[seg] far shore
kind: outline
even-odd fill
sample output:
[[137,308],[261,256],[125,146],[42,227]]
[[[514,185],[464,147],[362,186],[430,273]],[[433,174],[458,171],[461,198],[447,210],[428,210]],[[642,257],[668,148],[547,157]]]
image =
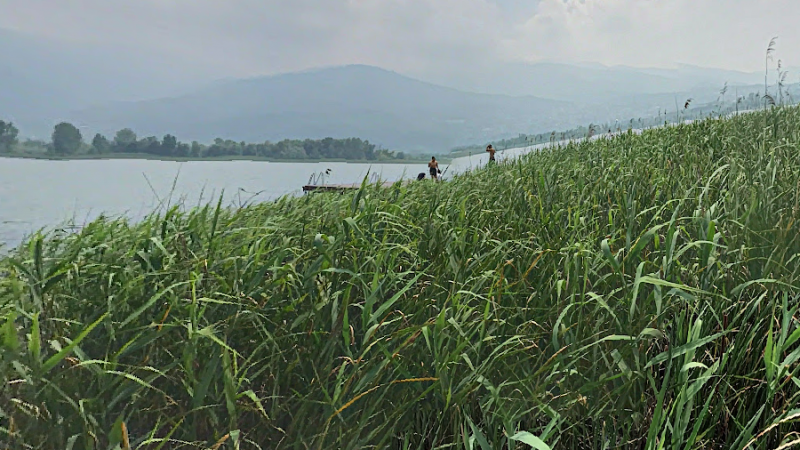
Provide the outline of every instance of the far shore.
[[[314,163],[331,162],[361,164],[427,164],[428,158],[380,160],[334,159],[280,159],[252,156],[238,156],[230,155],[215,157],[165,157],[154,155],[130,153],[99,154],[86,154],[62,156],[46,154],[16,153],[0,153],[0,158],[28,159],[62,161],[79,160],[145,160],[179,162],[189,162],[193,161],[204,162],[244,161],[284,163]],[[440,162],[449,162],[451,158],[437,157]]]

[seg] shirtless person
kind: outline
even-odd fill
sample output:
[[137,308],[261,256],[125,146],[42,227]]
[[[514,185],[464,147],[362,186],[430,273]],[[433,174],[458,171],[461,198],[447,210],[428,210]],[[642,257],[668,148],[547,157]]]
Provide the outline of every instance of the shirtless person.
[[428,164],[429,171],[430,175],[434,181],[438,181],[438,176],[437,174],[442,172],[439,169],[438,163],[435,158],[436,157],[432,157],[431,161]]
[[496,162],[495,157],[495,153],[496,151],[491,144],[487,146],[486,151],[487,152],[489,153],[489,162]]

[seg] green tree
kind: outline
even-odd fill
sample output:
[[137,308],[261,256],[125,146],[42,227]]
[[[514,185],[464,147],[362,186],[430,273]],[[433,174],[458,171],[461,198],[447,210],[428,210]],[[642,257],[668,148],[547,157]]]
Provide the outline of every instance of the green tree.
[[10,122],[5,122],[0,119],[0,152],[9,152],[13,150],[17,143],[18,129]]
[[190,156],[193,157],[199,157],[203,156],[203,145],[196,141],[193,141],[191,145],[190,152]]
[[156,155],[160,154],[161,142],[157,137],[153,136],[148,136],[137,141],[134,152],[139,153],[143,153]]
[[190,155],[191,149],[190,145],[185,143],[178,143],[174,153],[174,156],[181,157],[186,157]]
[[120,153],[131,151],[135,151],[134,147],[137,142],[137,136],[135,132],[128,128],[120,130],[115,135],[113,148],[115,152]]
[[65,122],[61,122],[55,126],[52,136],[53,150],[56,154],[63,155],[74,154],[79,150],[82,144],[82,137],[80,131],[72,124]]
[[167,156],[171,156],[175,155],[178,144],[177,138],[173,135],[167,134],[162,139],[160,151],[162,155]]
[[111,147],[110,143],[106,137],[99,133],[97,133],[94,137],[92,141],[92,148],[93,152],[99,154],[108,153]]

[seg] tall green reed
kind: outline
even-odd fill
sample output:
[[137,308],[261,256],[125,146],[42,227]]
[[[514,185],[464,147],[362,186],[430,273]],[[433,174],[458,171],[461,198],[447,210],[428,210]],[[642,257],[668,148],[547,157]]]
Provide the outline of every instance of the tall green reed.
[[188,210],[176,207],[133,224],[124,219],[99,219],[75,234],[37,235],[0,263],[0,310],[3,351],[0,366],[0,440],[15,448],[121,448],[127,438],[131,448],[539,448],[775,448],[796,438],[800,327],[796,320],[799,274],[800,109],[779,107],[763,112],[560,146],[435,184],[422,182],[382,189],[365,182],[355,194],[319,194],[228,210],[218,203]]

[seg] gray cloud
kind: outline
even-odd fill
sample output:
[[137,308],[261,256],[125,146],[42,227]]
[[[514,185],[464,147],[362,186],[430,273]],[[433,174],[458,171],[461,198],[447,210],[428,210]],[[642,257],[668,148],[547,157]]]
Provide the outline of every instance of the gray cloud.
[[[786,56],[800,54],[800,42],[795,31],[795,21],[800,15],[800,3],[795,0],[671,0],[541,0],[535,13],[522,24],[515,27],[507,52],[511,57],[533,60],[543,58],[594,61],[610,64],[665,67],[680,63],[743,70],[758,70],[762,67],[765,48],[771,36],[780,36],[780,54]],[[547,41],[550,45],[536,44]]]
[[411,74],[455,74],[486,64],[534,60],[594,61],[609,64],[668,66],[678,62],[738,69],[758,70],[766,43],[775,33],[782,36],[780,51],[785,55],[800,54],[800,43],[794,35],[794,18],[800,16],[800,2],[789,0],[761,1],[747,0],[441,0],[0,0],[0,27],[63,40],[111,46],[124,44],[145,52],[171,55],[177,63],[188,61],[213,66],[230,77],[299,70],[312,67],[353,63],[373,64]]
[[395,69],[411,69],[476,62],[495,55],[498,39],[492,25],[500,21],[501,8],[485,0],[356,0],[342,1],[320,0],[238,0],[225,2],[204,0],[149,0],[110,2],[106,0],[5,0],[0,3],[5,14],[0,15],[0,26],[52,37],[84,42],[125,43],[226,66],[235,74],[275,72],[346,63],[376,64]]

